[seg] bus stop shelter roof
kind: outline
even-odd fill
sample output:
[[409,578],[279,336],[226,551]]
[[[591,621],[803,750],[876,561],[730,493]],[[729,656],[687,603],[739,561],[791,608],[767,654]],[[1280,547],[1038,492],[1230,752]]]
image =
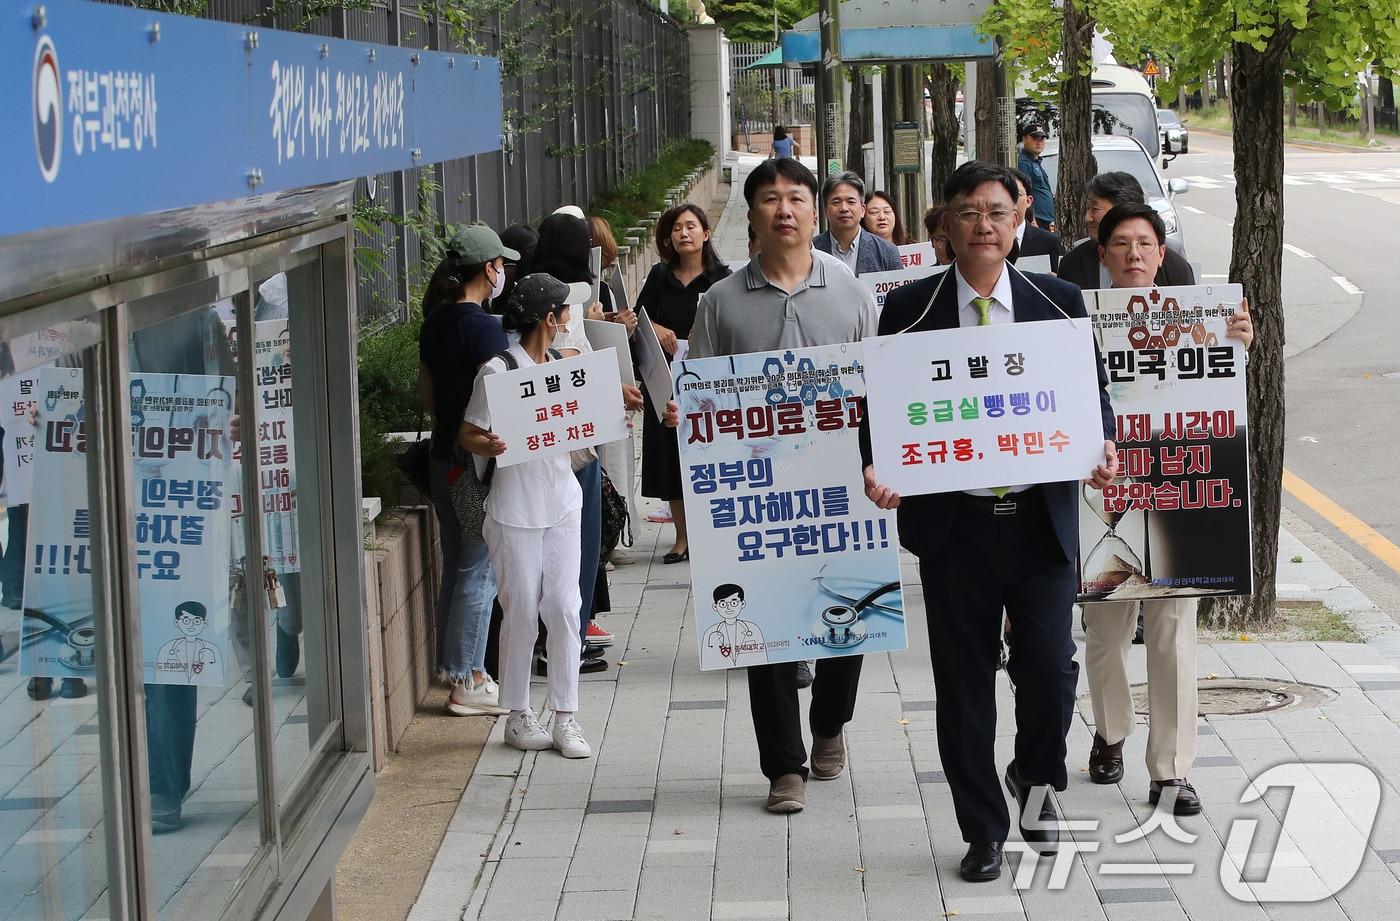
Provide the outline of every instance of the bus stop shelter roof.
[[[921,2],[885,3],[874,0],[847,0],[840,5],[840,58],[844,63],[896,64],[938,60],[966,60],[992,57],[993,42],[976,31],[975,24],[991,5],[991,0],[925,0]],[[821,58],[818,13],[800,21],[780,36],[782,63],[787,66],[814,64]]]

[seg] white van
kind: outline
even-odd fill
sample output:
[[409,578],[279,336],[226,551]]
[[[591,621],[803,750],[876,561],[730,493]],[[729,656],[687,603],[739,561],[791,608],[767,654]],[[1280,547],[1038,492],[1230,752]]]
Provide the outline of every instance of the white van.
[[[1149,83],[1139,71],[1111,63],[1096,65],[1091,78],[1093,117],[1093,134],[1129,135],[1140,143],[1154,161],[1161,156],[1161,138],[1156,106]],[[1020,114],[1023,106],[1037,107],[1022,94],[1017,101],[1018,116],[1024,121],[1025,117]],[[1045,125],[1052,138],[1058,138],[1058,124]]]
[[1114,64],[1102,64],[1094,68],[1092,76],[1092,104],[1094,111],[1093,133],[1127,135],[1137,140],[1154,160],[1161,155],[1161,139],[1156,106],[1150,84],[1141,73],[1133,69]]

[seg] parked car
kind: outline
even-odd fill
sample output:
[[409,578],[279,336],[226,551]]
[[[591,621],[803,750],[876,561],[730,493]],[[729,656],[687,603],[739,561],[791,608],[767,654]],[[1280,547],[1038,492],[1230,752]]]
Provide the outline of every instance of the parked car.
[[[1173,202],[1175,196],[1189,191],[1189,182],[1182,178],[1174,178],[1165,183],[1153,159],[1142,145],[1132,137],[1116,135],[1095,135],[1091,142],[1099,172],[1122,171],[1133,175],[1142,187],[1148,203],[1160,213],[1166,226],[1168,246],[1184,257],[1186,252],[1182,227]],[[1058,148],[1047,148],[1042,158],[1042,164],[1048,175],[1052,188],[1057,185],[1058,163]]]
[[1158,120],[1160,126],[1162,150],[1168,154],[1184,154],[1188,152],[1189,138],[1189,131],[1173,110],[1162,108],[1157,110]]

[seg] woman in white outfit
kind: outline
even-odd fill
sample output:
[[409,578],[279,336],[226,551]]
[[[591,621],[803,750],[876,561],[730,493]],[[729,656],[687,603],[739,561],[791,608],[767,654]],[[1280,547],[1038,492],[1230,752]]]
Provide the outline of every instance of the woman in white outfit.
[[[500,707],[509,710],[505,731],[506,744],[524,750],[556,749],[567,758],[586,758],[592,754],[577,721],[580,644],[579,549],[583,495],[567,454],[496,468],[486,502],[483,532],[497,582],[497,593],[504,613],[500,638]],[[559,358],[549,347],[569,320],[569,306],[585,302],[591,293],[588,284],[569,285],[539,272],[518,280],[501,316],[505,331],[520,334],[508,351],[518,367],[526,367]],[[459,436],[463,447],[479,458],[492,459],[506,452],[506,444],[492,431],[484,376],[509,370],[505,357],[497,356],[481,365]],[[543,729],[529,701],[531,664],[540,618],[547,626],[548,702],[555,714],[551,734]],[[477,460],[478,470],[484,472],[483,460]]]
[[[1155,598],[1142,601],[1148,679],[1149,725],[1146,759],[1150,782],[1148,800],[1155,807],[1165,795],[1174,815],[1193,815],[1202,811],[1199,797],[1186,776],[1195,758],[1197,710],[1197,598]],[[1127,674],[1127,655],[1136,630],[1138,603],[1133,601],[1105,601],[1084,604],[1086,640],[1085,661],[1095,728],[1089,763],[1090,780],[1099,784],[1115,784],[1123,777],[1122,743],[1135,727],[1136,715]],[[1128,203],[1115,206],[1099,222],[1099,254],[1115,288],[1151,288],[1166,251],[1164,223],[1149,205]],[[1242,341],[1247,351],[1254,336],[1246,300],[1227,322],[1227,335]]]

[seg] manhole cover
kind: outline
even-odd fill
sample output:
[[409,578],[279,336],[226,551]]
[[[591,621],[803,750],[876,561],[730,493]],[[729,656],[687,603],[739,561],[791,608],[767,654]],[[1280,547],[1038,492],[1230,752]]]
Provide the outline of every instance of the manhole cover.
[[[1314,708],[1337,698],[1337,694],[1332,689],[1320,686],[1261,679],[1202,679],[1198,681],[1198,715],[1232,715]],[[1132,686],[1135,709],[1138,714],[1148,714],[1147,684]]]

